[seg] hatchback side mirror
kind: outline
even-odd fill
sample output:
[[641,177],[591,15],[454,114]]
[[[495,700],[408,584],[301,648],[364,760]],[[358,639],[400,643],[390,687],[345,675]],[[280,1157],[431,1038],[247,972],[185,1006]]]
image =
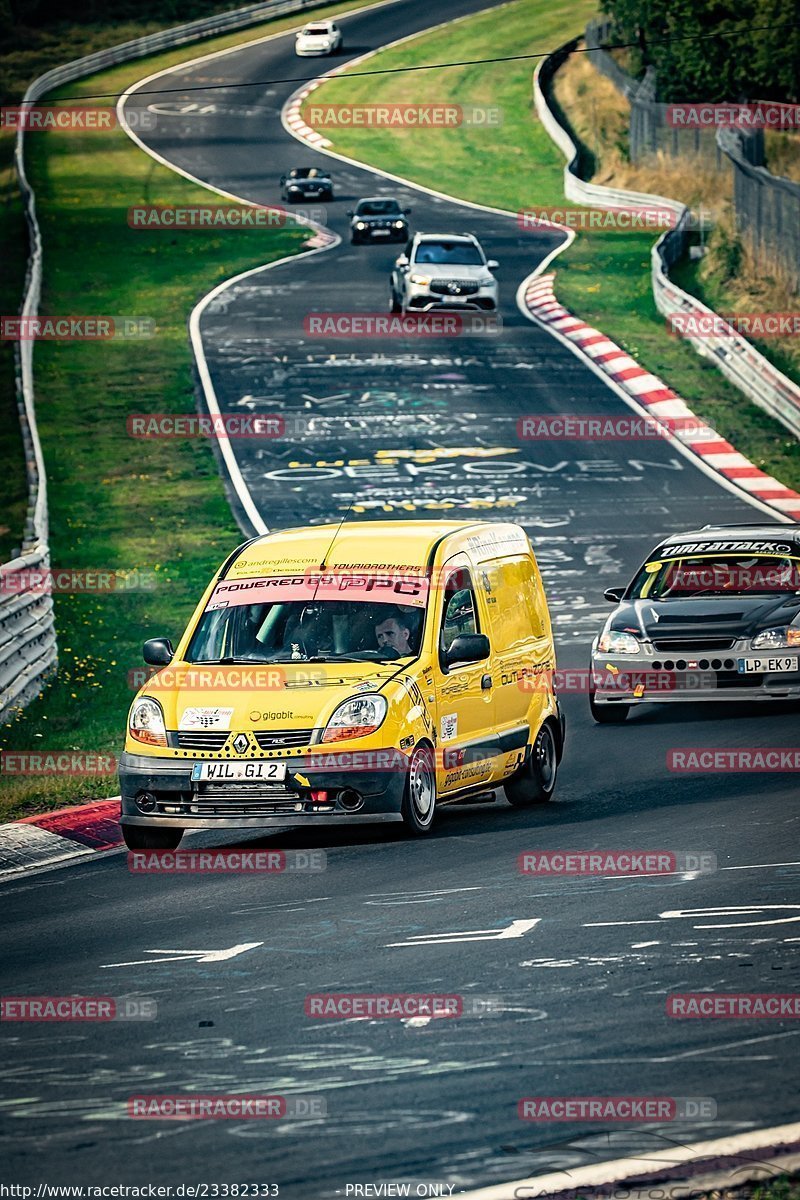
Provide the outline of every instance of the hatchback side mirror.
[[142,652],[144,661],[147,665],[158,667],[169,665],[174,657],[174,650],[169,639],[163,638],[154,638],[145,641]]
[[403,209],[403,213],[407,215],[411,215],[413,211],[412,207],[407,207]]
[[626,587],[614,587],[605,589],[604,594],[604,598],[608,601],[614,603],[620,603],[626,590]]
[[354,210],[346,210],[346,214],[348,217],[352,217],[355,215]]
[[396,266],[401,269],[408,267],[409,263],[409,258],[404,254],[398,257],[396,261]]
[[490,655],[490,645],[488,637],[483,634],[460,634],[455,637],[445,653],[445,662],[448,667],[460,663],[472,663],[486,660]]

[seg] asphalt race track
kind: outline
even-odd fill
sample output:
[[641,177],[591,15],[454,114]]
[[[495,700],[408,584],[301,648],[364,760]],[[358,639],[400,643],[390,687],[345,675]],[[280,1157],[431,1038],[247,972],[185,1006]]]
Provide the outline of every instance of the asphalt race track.
[[[413,843],[392,829],[292,831],[258,840],[202,835],[185,846],[233,844],[324,852],[328,869],[317,873],[167,877],[129,875],[123,854],[6,883],[2,948],[3,994],[94,994],[155,999],[158,1019],[95,1025],[4,1025],[4,1124],[0,1146],[9,1179],[63,1183],[273,1183],[296,1200],[344,1196],[347,1185],[406,1180],[464,1188],[789,1121],[796,1111],[797,1029],[785,1020],[674,1020],[665,1013],[671,992],[796,992],[800,930],[797,778],[789,774],[674,774],[666,766],[671,747],[791,747],[798,742],[797,708],[696,706],[639,709],[620,728],[593,725],[584,694],[565,694],[569,738],[556,799],[545,811],[514,811],[504,800],[444,810],[431,837]],[[269,528],[340,519],[348,509],[373,518],[442,516],[519,521],[529,531],[545,574],[563,668],[587,666],[589,641],[607,612],[602,589],[625,581],[653,543],[668,530],[765,517],[665,442],[520,442],[515,425],[524,414],[631,414],[622,401],[559,343],[525,319],[514,302],[517,287],[555,243],[519,230],[513,217],[459,206],[314,153],[286,134],[279,115],[295,84],[242,89],[248,81],[324,73],[326,60],[298,60],[287,35],[163,77],[164,89],[228,83],[223,92],[147,92],[162,118],[147,142],[160,156],[211,185],[250,200],[280,204],[278,178],[290,166],[325,162],[338,188],[326,222],[342,243],[249,276],[220,293],[201,317],[202,341],[221,410],[282,414],[290,437],[232,443],[243,478]],[[393,247],[350,247],[345,212],[360,195],[392,194],[413,207],[412,225],[430,231],[474,230],[500,266],[503,329],[499,335],[441,341],[327,341],[306,336],[303,320],[312,312],[386,311]],[[641,848],[712,852],[719,870],[633,878],[532,878],[516,869],[520,851]],[[711,1099],[717,1114],[659,1124],[537,1124],[518,1120],[517,1101],[532,1095],[644,1095]],[[133,1121],[126,1116],[129,1096],[186,1093],[275,1093],[324,1099],[327,1115],[292,1121]],[[314,1020],[303,1012],[308,992],[453,993],[494,1003],[492,1012],[455,1020]],[[486,3],[401,1],[341,21],[350,57]]]

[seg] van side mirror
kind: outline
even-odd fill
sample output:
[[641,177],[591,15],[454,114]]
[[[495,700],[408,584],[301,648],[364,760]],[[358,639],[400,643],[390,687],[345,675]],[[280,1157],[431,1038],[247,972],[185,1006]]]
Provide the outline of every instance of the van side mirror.
[[491,259],[487,261],[487,268],[492,271],[498,269],[500,264],[497,260]]
[[413,211],[413,207],[407,207],[403,209],[403,213],[406,215],[411,215]]
[[614,587],[605,589],[604,594],[604,598],[608,601],[614,603],[620,603],[626,590],[626,587]]
[[145,641],[142,652],[144,661],[147,665],[158,667],[169,665],[174,657],[174,650],[169,639],[163,638],[154,638]]
[[486,660],[490,655],[490,644],[487,636],[483,634],[460,634],[455,637],[445,653],[445,662],[448,667],[460,663],[472,663]]
[[354,210],[352,210],[348,209],[347,211],[346,209],[346,215],[351,218],[355,215]]
[[395,265],[399,268],[406,268],[409,264],[409,260],[406,254],[401,254],[397,259]]

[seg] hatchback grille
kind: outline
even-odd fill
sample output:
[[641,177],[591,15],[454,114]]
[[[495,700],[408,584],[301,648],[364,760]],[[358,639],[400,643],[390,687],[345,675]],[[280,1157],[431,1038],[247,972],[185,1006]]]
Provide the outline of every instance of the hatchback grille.
[[684,638],[670,638],[653,640],[653,647],[660,652],[682,652],[694,655],[706,652],[712,652],[726,650],[733,647],[735,639],[723,637],[719,638],[700,638],[696,639]]
[[303,746],[308,745],[311,741],[314,733],[314,729],[280,730],[266,730],[254,731],[254,736],[260,749],[264,750]]

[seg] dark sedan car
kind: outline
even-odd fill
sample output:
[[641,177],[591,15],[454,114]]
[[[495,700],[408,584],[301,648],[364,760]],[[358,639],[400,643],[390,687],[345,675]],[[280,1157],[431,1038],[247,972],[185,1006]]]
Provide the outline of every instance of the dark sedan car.
[[667,537],[648,557],[627,587],[609,588],[604,594],[616,607],[592,647],[590,704],[595,721],[603,723],[623,722],[632,704],[675,701],[800,699],[800,525],[770,524],[711,526]]
[[376,197],[360,199],[355,210],[347,210],[351,220],[350,224],[351,244],[358,244],[375,241],[407,241],[409,236],[409,226],[407,217],[411,212],[410,208],[402,209],[397,199],[391,198]]
[[328,172],[318,167],[298,167],[290,170],[287,174],[282,176],[280,181],[282,199],[290,203],[311,200],[320,200],[329,201],[334,199],[332,180]]

